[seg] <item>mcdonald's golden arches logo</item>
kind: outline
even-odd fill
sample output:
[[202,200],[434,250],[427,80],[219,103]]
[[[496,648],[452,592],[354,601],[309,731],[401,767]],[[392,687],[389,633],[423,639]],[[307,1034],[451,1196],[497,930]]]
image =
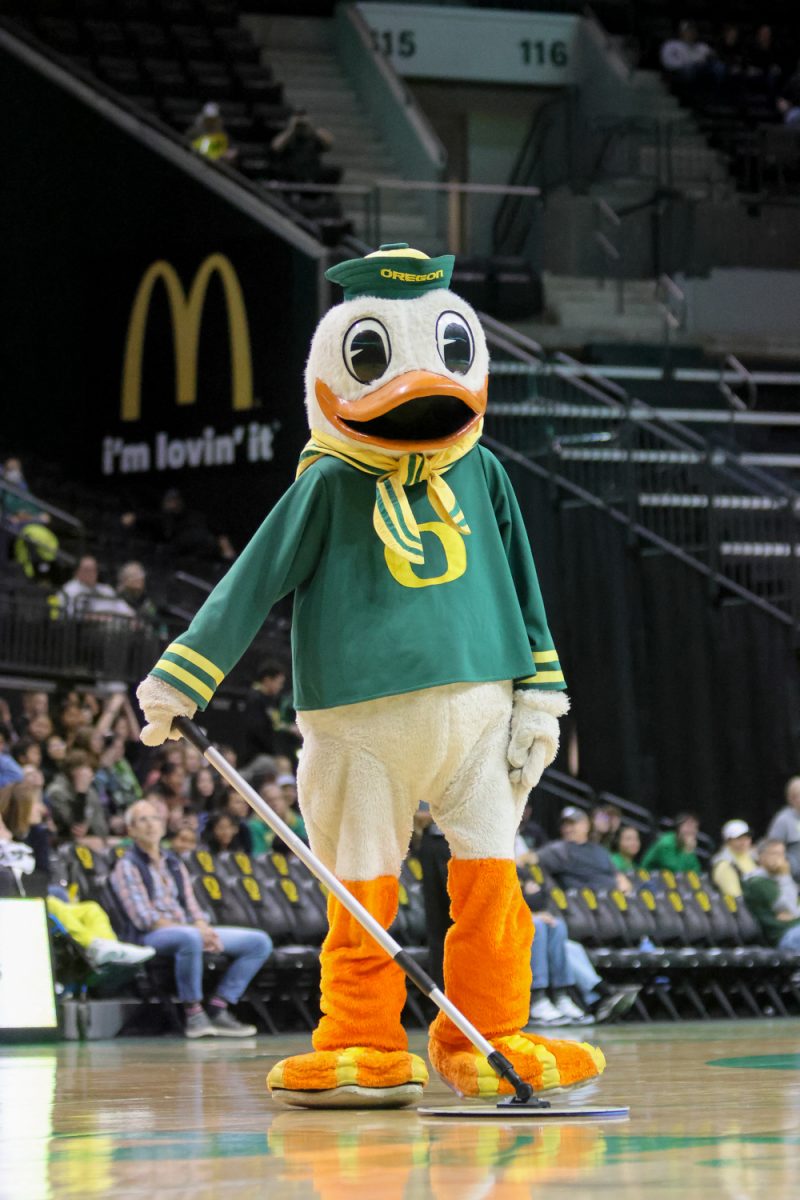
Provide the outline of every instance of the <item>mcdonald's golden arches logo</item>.
[[251,347],[248,321],[242,290],[235,270],[229,259],[220,253],[213,253],[202,262],[195,275],[187,294],[174,267],[165,260],[158,260],[150,265],[142,278],[133,301],[126,338],[121,393],[121,417],[123,421],[135,421],[141,418],[141,382],[144,341],[153,290],[158,281],[162,281],[166,290],[172,322],[175,368],[176,401],[180,405],[190,405],[196,402],[199,337],[202,313],[210,280],[216,273],[222,285],[227,309],[231,368],[231,404],[236,412],[253,408]]

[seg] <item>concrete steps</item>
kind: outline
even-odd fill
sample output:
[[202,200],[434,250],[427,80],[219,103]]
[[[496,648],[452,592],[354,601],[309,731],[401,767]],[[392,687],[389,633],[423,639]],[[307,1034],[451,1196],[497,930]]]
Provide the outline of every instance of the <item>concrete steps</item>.
[[[382,138],[337,60],[333,40],[333,22],[325,19],[247,16],[244,22],[264,48],[265,57],[283,84],[286,103],[292,107],[305,109],[314,124],[329,131],[335,141],[325,160],[343,168],[342,185],[371,188],[378,178],[404,178],[402,167]],[[430,227],[413,192],[381,192],[381,236],[384,241],[424,239]],[[364,200],[360,197],[343,195],[340,200],[346,216],[352,221],[357,234],[363,237],[367,234]]]

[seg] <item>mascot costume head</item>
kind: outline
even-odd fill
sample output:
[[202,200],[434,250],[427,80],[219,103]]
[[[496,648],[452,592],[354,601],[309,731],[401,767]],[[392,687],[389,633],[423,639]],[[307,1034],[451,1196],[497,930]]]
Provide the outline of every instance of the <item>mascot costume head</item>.
[[[293,591],[293,692],[303,741],[298,772],[299,800],[312,849],[386,929],[398,913],[398,879],[419,804],[424,800],[451,847],[448,880],[452,924],[444,944],[445,993],[537,1090],[569,1086],[602,1073],[605,1058],[596,1047],[524,1033],[530,1009],[532,920],[519,888],[513,842],[525,800],[558,749],[558,719],[568,711],[563,672],[550,634],[527,535],[510,482],[498,460],[479,442],[487,400],[489,356],[482,328],[473,309],[449,289],[453,257],[430,258],[402,243],[332,267],[327,276],[344,288],[344,301],[324,316],[312,340],[306,375],[306,403],[311,433],[292,485],[184,633],[167,648],[137,693],[148,721],[142,740],[156,745],[170,735],[172,718],[203,707],[254,636],[273,602]],[[400,1018],[405,1000],[405,976],[333,897],[329,899],[329,931],[321,951],[321,1020],[312,1037],[313,1051],[285,1059],[272,1069],[267,1082],[274,1097],[297,1107],[398,1106],[417,1102],[428,1077],[424,1060],[409,1051]],[[442,1013],[430,1027],[428,1050],[433,1067],[459,1094],[488,1097],[511,1089]]]

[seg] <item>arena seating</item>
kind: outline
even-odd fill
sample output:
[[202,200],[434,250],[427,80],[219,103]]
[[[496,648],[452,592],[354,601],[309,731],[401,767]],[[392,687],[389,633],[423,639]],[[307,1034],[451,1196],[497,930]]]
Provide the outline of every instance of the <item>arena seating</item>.
[[[0,15],[12,18],[12,27],[32,36],[141,110],[183,136],[206,102],[216,102],[234,155],[230,164],[253,182],[285,180],[285,168],[269,146],[274,137],[284,129],[293,110],[283,103],[283,89],[249,32],[237,24],[240,6],[232,0],[132,0],[125,2],[78,0],[0,0]],[[333,246],[350,228],[334,195],[266,194],[265,200],[300,220],[311,232]]]
[[571,938],[585,946],[598,972],[612,981],[642,984],[635,1014],[641,1019],[731,1018],[744,1016],[787,1015],[800,1011],[800,957],[762,944],[760,930],[744,904],[720,895],[707,875],[635,872],[633,893],[596,893],[588,889],[563,891],[535,865],[522,869],[521,879],[530,879],[547,891],[550,911],[566,920]]
[[[563,891],[535,865],[520,868],[520,878],[546,889],[549,911],[566,919],[570,937],[584,945],[598,972],[611,983],[638,983],[642,990],[627,1020],[684,1020],[799,1015],[800,1009],[800,957],[763,945],[757,925],[744,905],[720,895],[706,875],[636,872],[631,893],[595,893],[589,889]],[[186,858],[196,898],[212,923],[237,924],[265,929],[274,942],[275,952],[244,996],[265,1028],[274,1033],[296,1028],[313,1029],[319,1013],[319,949],[326,930],[326,892],[295,857],[279,852],[255,857],[229,852],[214,856],[202,848]],[[99,856],[85,847],[67,847],[59,853],[60,870],[73,895],[98,901],[108,911],[113,924],[122,930],[118,905],[108,878],[120,849]],[[400,909],[391,933],[424,966],[428,962],[420,861],[410,856],[401,874]],[[170,962],[156,959],[139,972],[135,988],[142,998],[160,998],[177,1024]],[[423,1027],[431,1017],[430,1004],[409,989],[406,1023]],[[209,988],[225,956],[206,955]],[[14,884],[0,870],[0,889],[16,895]]]

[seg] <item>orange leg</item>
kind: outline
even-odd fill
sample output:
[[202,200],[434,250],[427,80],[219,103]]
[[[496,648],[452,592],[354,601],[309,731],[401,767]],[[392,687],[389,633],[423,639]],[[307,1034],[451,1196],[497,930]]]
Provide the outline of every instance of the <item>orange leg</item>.
[[[294,1056],[277,1064],[268,1075],[268,1086],[283,1102],[302,1106],[341,1107],[357,1103],[364,1105],[396,1106],[416,1102],[428,1077],[423,1060],[407,1051],[407,1037],[399,1019],[406,999],[405,975],[332,895],[328,900],[329,930],[321,951],[322,1017],[312,1039],[314,1053]],[[391,875],[368,881],[344,881],[348,889],[386,929],[392,924],[398,908],[398,880]]]
[[[382,1050],[407,1050],[407,1037],[399,1019],[407,996],[404,973],[340,903],[331,895],[328,900],[329,930],[321,950],[321,1007],[323,1015],[312,1039],[315,1050],[337,1050],[352,1046],[365,1046]],[[386,929],[391,925],[397,913],[399,886],[396,877],[384,876],[370,881],[344,881],[347,888]]]
[[[530,914],[519,887],[514,861],[500,859],[450,860],[448,882],[453,922],[445,941],[444,976],[446,993],[470,1021],[511,1060],[519,1074],[537,1090],[573,1084],[602,1073],[605,1063],[601,1052],[585,1044],[552,1040],[520,1032],[528,1022],[531,983],[530,952],[533,930]],[[458,1091],[467,1095],[489,1095],[513,1090],[505,1081],[499,1081],[487,1063],[446,1016],[440,1013],[430,1028],[429,1054],[434,1067]]]

